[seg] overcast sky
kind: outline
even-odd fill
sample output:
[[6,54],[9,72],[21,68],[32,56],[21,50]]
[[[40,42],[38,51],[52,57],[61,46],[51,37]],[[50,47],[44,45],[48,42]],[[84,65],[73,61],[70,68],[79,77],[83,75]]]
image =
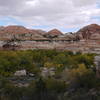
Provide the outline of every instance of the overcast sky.
[[64,32],[73,31],[77,31],[77,30],[85,25],[89,24],[94,23],[100,24],[100,1],[98,0],[0,0],[0,25],[22,25],[27,27],[30,28],[40,29],[49,30],[53,28],[57,28]]

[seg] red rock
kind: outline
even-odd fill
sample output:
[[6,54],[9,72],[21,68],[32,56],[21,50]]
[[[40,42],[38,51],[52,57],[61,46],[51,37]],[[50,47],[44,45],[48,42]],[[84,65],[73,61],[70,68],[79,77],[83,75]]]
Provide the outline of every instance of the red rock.
[[93,34],[100,34],[100,26],[96,24],[93,24],[86,26],[81,29],[76,33],[81,36],[82,36],[83,39],[90,39]]
[[28,29],[22,26],[16,26],[14,25],[12,26],[0,27],[0,34],[24,34],[28,33],[35,34],[43,34],[43,32],[46,33],[44,31],[40,30],[42,31],[38,30],[36,30]]
[[52,35],[56,36],[55,35],[59,36],[57,35],[62,35],[63,33],[57,29],[54,29],[50,31],[46,34]]

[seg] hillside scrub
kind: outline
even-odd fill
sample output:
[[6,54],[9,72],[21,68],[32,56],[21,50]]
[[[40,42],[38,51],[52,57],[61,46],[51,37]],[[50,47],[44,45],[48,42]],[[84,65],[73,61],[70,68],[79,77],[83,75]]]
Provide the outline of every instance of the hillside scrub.
[[[72,52],[68,51],[45,50],[44,50],[30,50],[26,51],[0,51],[0,100],[48,100],[82,100],[93,100],[90,98],[97,98],[94,100],[98,100],[100,99],[99,94],[100,80],[96,78],[95,66],[94,63],[93,64],[95,54],[83,54],[79,53],[73,54]],[[31,73],[36,75],[35,76],[34,80],[30,81],[29,85],[27,87],[21,86],[20,88],[17,84],[17,86],[10,80],[9,79],[13,77],[14,80],[21,80],[21,78],[25,81],[25,78],[26,80],[28,76],[27,75],[23,77],[15,77],[14,74],[15,72],[19,70],[23,70],[23,69],[27,71],[27,73]],[[48,72],[46,74],[43,68]],[[46,76],[41,76],[43,75],[40,73],[42,73]],[[83,97],[83,93],[85,94]],[[53,76],[52,74],[53,72]]]

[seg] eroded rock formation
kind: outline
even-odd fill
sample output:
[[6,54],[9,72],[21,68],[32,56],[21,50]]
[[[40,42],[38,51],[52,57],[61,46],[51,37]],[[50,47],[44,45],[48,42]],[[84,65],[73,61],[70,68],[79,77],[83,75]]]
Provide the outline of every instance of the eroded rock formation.
[[[19,50],[36,49],[53,49],[66,50],[70,50],[74,52],[81,51],[79,52],[88,53],[100,53],[100,26],[96,24],[92,24],[87,26],[86,26],[79,30],[78,32],[74,33],[68,33],[64,34],[60,31],[58,29],[54,29],[48,32],[46,32],[42,30],[40,30],[28,29],[22,26],[14,26],[0,27],[0,49],[12,49],[12,48],[16,50],[16,49]],[[10,41],[9,43],[7,42]]]
[[[99,38],[100,38],[100,26],[96,24],[91,24],[91,25],[86,26],[79,30],[77,33],[78,34],[81,36],[81,38],[83,38],[83,39],[91,39],[91,36],[92,38],[94,37],[94,38],[96,37],[97,39],[98,35],[99,35]],[[94,36],[95,36],[95,37]]]

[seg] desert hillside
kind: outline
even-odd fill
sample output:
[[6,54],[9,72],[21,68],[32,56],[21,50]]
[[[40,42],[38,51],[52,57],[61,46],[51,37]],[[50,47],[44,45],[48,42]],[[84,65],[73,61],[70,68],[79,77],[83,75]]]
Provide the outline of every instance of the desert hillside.
[[90,24],[92,25],[88,25],[82,28],[78,31],[74,33],[70,32],[65,34],[58,29],[53,29],[47,32],[43,30],[41,30],[29,29],[22,26],[1,26],[0,29],[0,46],[1,50],[3,49],[10,50],[12,49],[17,50],[38,49],[52,49],[65,50],[69,50],[74,52],[81,51],[79,52],[89,53],[87,52],[96,53],[100,53],[100,26],[96,24]]

